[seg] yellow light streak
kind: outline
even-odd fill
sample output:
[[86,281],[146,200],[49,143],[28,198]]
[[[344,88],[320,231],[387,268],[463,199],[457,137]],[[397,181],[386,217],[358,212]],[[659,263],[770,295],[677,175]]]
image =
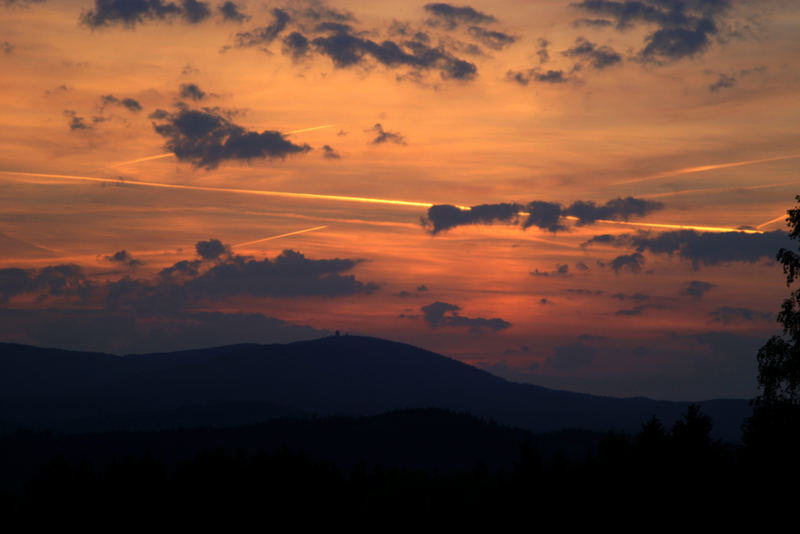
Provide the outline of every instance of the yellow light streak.
[[719,164],[714,164],[667,171],[655,174],[650,176],[619,181],[614,185],[623,184],[635,183],[660,179],[683,174],[695,173],[734,167],[743,166],[789,159],[800,158],[800,154],[788,155],[759,159],[734,162]]
[[787,220],[787,216],[788,215],[784,214],[780,216],[769,220],[756,226],[757,229],[767,226],[776,222],[783,221]]
[[314,231],[320,230],[328,227],[328,225],[323,225],[315,227],[308,228],[296,231],[268,237],[260,239],[233,245],[235,247],[239,247],[251,245],[259,243],[278,239],[292,236]]
[[114,168],[138,163],[148,161],[160,159],[174,156],[176,154],[169,152],[171,153],[166,153],[152,156],[144,157],[114,164],[107,166],[110,168]]

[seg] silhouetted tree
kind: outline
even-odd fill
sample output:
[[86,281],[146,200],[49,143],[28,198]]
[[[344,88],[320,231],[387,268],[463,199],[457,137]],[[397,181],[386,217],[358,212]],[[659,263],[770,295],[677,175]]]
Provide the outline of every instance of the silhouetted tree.
[[[800,289],[795,289],[783,302],[777,320],[782,324],[783,335],[771,337],[758,353],[758,385],[762,393],[752,401],[753,415],[744,426],[744,440],[752,456],[760,461],[779,462],[785,468],[800,468],[800,462],[795,458],[800,439]],[[782,263],[786,279],[787,287],[791,288],[793,283],[800,278],[800,255],[790,250],[782,248],[777,252],[777,260]],[[800,207],[786,211],[790,239],[800,240]],[[800,205],[800,194],[795,198]]]

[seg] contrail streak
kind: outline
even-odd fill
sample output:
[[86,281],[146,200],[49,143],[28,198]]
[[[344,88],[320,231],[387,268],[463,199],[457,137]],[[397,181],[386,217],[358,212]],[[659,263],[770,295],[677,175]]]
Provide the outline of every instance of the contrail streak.
[[768,184],[745,186],[732,186],[708,188],[701,188],[680,190],[660,193],[645,194],[637,195],[640,198],[657,198],[684,195],[689,195],[695,193],[726,192],[763,189],[790,185],[794,186],[798,185],[798,180],[793,181],[783,182]]
[[799,158],[800,154],[794,154],[792,155],[778,156],[776,157],[717,164],[693,167],[662,172],[646,177],[631,179],[616,182],[616,184],[627,184],[666,178],[672,176],[728,168],[789,159]]
[[139,181],[138,180],[116,179],[70,175],[8,171],[0,171],[0,174],[50,178],[78,181],[85,181],[157,188],[228,193],[261,196],[270,196],[287,198],[329,200],[347,202],[379,204],[428,208],[434,205],[433,203],[351,196],[302,193],[228,188],[224,188]]
[[[149,156],[123,162],[116,163],[108,166],[108,168],[114,168],[127,165],[130,165],[142,162],[160,159],[175,156],[173,152],[150,156]],[[300,129],[285,132],[284,135],[288,135],[312,131],[328,128],[336,126],[333,124],[319,126]]]
[[773,223],[786,220],[787,216],[788,215],[784,214],[783,215],[767,221],[756,226],[757,229],[767,226]]
[[252,241],[232,245],[236,247],[240,247],[287,237],[305,233],[323,229],[328,227],[326,224],[321,226],[313,227],[291,232],[269,237],[264,238]]

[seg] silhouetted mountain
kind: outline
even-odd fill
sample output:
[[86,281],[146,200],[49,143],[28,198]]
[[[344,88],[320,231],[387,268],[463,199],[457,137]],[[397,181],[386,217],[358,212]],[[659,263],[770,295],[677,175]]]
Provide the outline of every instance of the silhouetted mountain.
[[[14,425],[71,431],[80,430],[167,428],[202,425],[228,426],[258,421],[269,417],[300,414],[337,415],[373,415],[397,409],[434,407],[468,413],[539,433],[569,428],[602,431],[636,432],[653,414],[669,425],[683,414],[687,404],[641,398],[620,399],[553,390],[533,385],[513,383],[452,359],[408,345],[369,337],[341,336],[281,345],[239,345],[161,354],[117,356],[46,349],[10,344],[0,344],[0,418]],[[730,441],[739,441],[741,420],[750,412],[746,400],[717,400],[698,403],[714,422],[715,435]]]

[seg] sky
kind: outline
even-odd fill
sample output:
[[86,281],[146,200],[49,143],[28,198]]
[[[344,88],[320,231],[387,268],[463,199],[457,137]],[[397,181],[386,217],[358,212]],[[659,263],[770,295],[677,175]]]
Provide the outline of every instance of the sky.
[[756,350],[780,328],[775,316],[788,289],[776,253],[780,247],[797,246],[786,237],[785,216],[800,192],[800,32],[800,3],[784,0],[607,0],[471,1],[467,4],[398,1],[0,0],[0,341],[121,354],[175,350],[248,342],[285,342],[345,332],[381,337],[426,348],[515,381],[595,394],[689,400],[756,395]]

